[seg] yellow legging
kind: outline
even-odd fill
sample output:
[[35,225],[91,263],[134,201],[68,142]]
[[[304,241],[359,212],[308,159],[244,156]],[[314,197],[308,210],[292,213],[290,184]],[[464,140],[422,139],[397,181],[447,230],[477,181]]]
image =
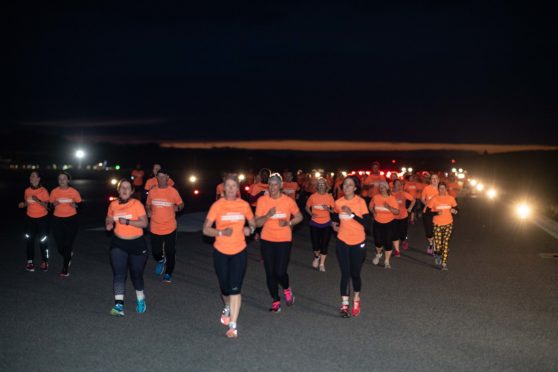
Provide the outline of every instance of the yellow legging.
[[453,224],[449,224],[447,225],[434,225],[434,232],[435,248],[436,252],[435,253],[442,256],[442,263],[447,263],[447,259],[449,251],[449,242],[452,234],[452,230]]

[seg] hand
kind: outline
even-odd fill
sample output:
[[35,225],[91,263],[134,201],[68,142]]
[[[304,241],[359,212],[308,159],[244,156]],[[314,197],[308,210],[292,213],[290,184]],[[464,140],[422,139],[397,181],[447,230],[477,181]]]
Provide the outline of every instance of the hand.
[[70,206],[75,209],[77,209],[78,205],[74,202],[73,202],[69,204],[71,205]]
[[318,215],[316,213],[312,213],[311,215],[312,219],[318,218]]
[[126,225],[127,219],[122,217],[121,216],[118,220],[119,223],[123,225]]
[[222,230],[222,235],[229,237],[232,235],[233,231],[233,229],[229,227]]
[[449,211],[453,214],[457,214],[459,212],[455,209],[453,208]]
[[114,223],[112,221],[111,223],[107,223],[106,225],[106,229],[107,231],[111,231],[114,227]]
[[346,206],[344,206],[340,209],[345,213],[350,215],[351,213],[352,215],[352,210],[349,208],[351,207],[349,207],[345,205]]
[[284,220],[279,220],[279,226],[284,227],[290,226],[290,221]]
[[55,207],[59,205],[60,203],[58,201],[54,201],[53,203],[52,201],[52,205]]
[[267,212],[266,216],[269,218],[276,214],[276,209],[277,208],[273,207]]
[[178,212],[179,208],[178,210],[178,205],[174,204],[173,207],[175,212]]
[[33,195],[32,198],[32,200],[38,203],[41,203],[41,200],[35,195]]
[[26,206],[26,202],[21,202],[18,204],[18,208],[25,208]]
[[149,208],[149,210],[147,210],[147,217],[150,218],[152,217],[152,212]]
[[250,227],[245,226],[243,229],[244,235],[245,236],[247,237],[251,235],[251,231]]
[[322,205],[323,209],[329,211],[330,211],[330,207],[327,205]]
[[384,202],[384,208],[385,208],[391,211],[392,208],[391,207],[387,202]]
[[334,231],[337,232],[339,231],[339,223],[335,222],[331,222],[333,223],[331,225]]

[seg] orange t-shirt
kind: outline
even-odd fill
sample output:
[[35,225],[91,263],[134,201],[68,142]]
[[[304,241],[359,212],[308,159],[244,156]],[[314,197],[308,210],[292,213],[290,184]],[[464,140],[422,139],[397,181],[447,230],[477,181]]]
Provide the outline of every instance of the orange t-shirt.
[[391,208],[395,208],[399,209],[399,205],[396,199],[393,195],[389,195],[388,197],[384,197],[380,194],[378,194],[373,196],[370,203],[370,208],[374,209],[375,215],[375,221],[385,224],[390,222],[394,220],[395,216],[391,211],[384,206],[386,202]]
[[283,190],[282,190],[284,194],[290,197],[294,200],[296,199],[296,193],[300,188],[296,182],[283,182]]
[[59,204],[54,208],[54,216],[63,218],[70,217],[77,214],[76,209],[71,206],[71,203],[80,203],[82,200],[80,195],[78,191],[72,187],[68,187],[67,189],[62,189],[59,187],[57,187],[51,191],[50,198],[50,203],[54,203],[56,200]]
[[363,197],[377,195],[379,192],[379,187],[378,187],[380,182],[386,182],[386,178],[384,176],[380,175],[371,174],[366,177],[366,178],[363,183],[364,186],[368,186],[368,189],[367,187],[363,187],[362,194]]
[[439,194],[438,189],[434,187],[431,185],[427,185],[422,192],[422,201],[427,205],[433,197],[438,195]]
[[416,199],[409,193],[404,191],[399,191],[401,192],[394,193],[392,194],[395,198],[398,204],[399,209],[400,211],[399,215],[395,215],[395,219],[400,220],[404,219],[408,217],[408,213],[406,205],[406,199],[412,202]]
[[[152,177],[147,180],[147,181],[144,188],[145,190],[149,191],[153,188],[159,185],[156,177]],[[170,187],[174,186],[175,183],[174,182],[170,177],[167,182],[167,186],[171,186]]]
[[175,211],[175,207],[183,203],[183,201],[175,188],[168,186],[165,188],[154,187],[149,193],[146,203],[151,209],[150,231],[155,234],[160,235],[166,235],[171,233],[176,230],[177,226]]
[[[250,192],[249,190],[250,195],[254,196],[258,194],[263,191],[268,191],[268,184],[259,183],[255,183],[250,186]],[[251,203],[252,206],[256,206],[257,201],[253,203]]]
[[143,179],[145,175],[144,171],[142,170],[135,169],[131,171],[131,176],[134,177],[133,182],[134,187],[138,187],[143,185]]
[[338,199],[344,196],[344,193],[342,187],[344,179],[342,177],[341,179],[337,179],[335,182],[334,191],[335,192]]
[[455,198],[461,190],[463,188],[458,183],[454,182],[451,182],[447,184],[447,190],[449,195]]
[[450,224],[454,221],[451,213],[451,209],[457,206],[456,200],[451,196],[448,195],[444,196],[438,196],[433,197],[427,206],[434,212],[440,212],[440,214],[433,217],[433,223],[436,225],[441,226]]
[[283,194],[282,194],[276,199],[271,198],[269,195],[264,195],[258,199],[256,209],[256,216],[264,216],[271,208],[275,207],[276,211],[274,215],[272,216],[264,223],[261,235],[262,239],[272,242],[287,242],[292,240],[292,230],[288,225],[283,227],[278,224],[280,220],[290,221],[292,215],[299,213],[299,209],[295,202],[289,197]]
[[48,214],[48,210],[40,204],[33,200],[32,196],[36,196],[40,201],[48,203],[49,201],[49,192],[42,186],[34,190],[31,186],[27,188],[24,193],[24,199],[27,204],[26,212],[29,217],[34,218],[40,218],[45,216]]
[[[225,194],[224,183],[220,183],[216,188],[216,199],[218,199],[224,197]],[[236,196],[237,198],[241,198],[240,190],[237,190],[237,194]]]
[[[327,193],[322,195],[318,193],[314,193],[309,197],[307,201],[306,206],[310,208],[312,212],[317,217],[312,217],[313,221],[319,224],[323,224],[327,223],[331,220],[330,215],[328,208],[333,208],[335,204],[334,200],[331,194]],[[324,208],[324,205],[328,207]]]
[[207,215],[207,221],[215,222],[217,230],[223,230],[227,228],[232,228],[232,236],[216,236],[214,246],[218,251],[224,254],[231,255],[237,254],[246,248],[245,236],[243,231],[246,220],[252,220],[254,216],[250,207],[247,202],[239,198],[233,201],[222,198],[213,203]]
[[404,191],[408,193],[415,199],[419,197],[420,185],[416,182],[408,181],[404,186]]
[[143,236],[143,229],[138,227],[122,224],[119,222],[119,218],[124,218],[133,221],[137,221],[141,217],[146,215],[145,209],[142,203],[136,199],[130,198],[127,203],[122,204],[117,200],[112,201],[109,206],[107,214],[108,217],[114,219],[114,231],[117,236],[125,239],[134,237]]
[[355,245],[364,242],[365,238],[365,231],[363,226],[352,218],[351,215],[342,212],[342,206],[348,206],[355,215],[361,218],[366,214],[370,214],[366,206],[366,202],[360,197],[355,195],[351,200],[344,199],[345,197],[337,199],[334,206],[335,210],[339,215],[340,222],[338,234],[338,239],[349,245]]

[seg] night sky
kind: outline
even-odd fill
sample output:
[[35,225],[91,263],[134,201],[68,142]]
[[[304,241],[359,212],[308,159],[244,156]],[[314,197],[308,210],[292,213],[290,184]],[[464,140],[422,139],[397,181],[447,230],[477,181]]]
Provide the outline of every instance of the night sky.
[[488,6],[482,2],[433,2],[428,5],[405,4],[393,6],[335,4],[322,1],[301,4],[281,2],[245,6],[230,2],[213,2],[193,7],[179,2],[72,2],[62,5],[28,2],[13,12],[14,59],[12,102],[2,123],[11,128],[37,128],[69,136],[112,141],[174,141],[279,139],[387,141],[558,145],[556,130],[548,128],[557,124],[557,35],[553,11],[538,7]]

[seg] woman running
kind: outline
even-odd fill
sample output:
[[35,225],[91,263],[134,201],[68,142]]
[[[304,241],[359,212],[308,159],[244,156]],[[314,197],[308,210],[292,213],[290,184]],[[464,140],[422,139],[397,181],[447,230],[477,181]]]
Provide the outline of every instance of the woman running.
[[385,251],[384,262],[384,269],[391,269],[390,260],[391,255],[395,238],[394,233],[394,220],[396,215],[400,215],[399,206],[394,196],[390,195],[389,187],[387,182],[380,182],[378,186],[379,193],[373,196],[369,206],[374,216],[373,231],[374,239],[376,250],[376,254],[372,262],[377,266],[383,254]]
[[54,215],[52,221],[52,230],[58,251],[63,258],[63,266],[59,276],[66,277],[70,276],[69,269],[71,263],[73,244],[78,231],[78,221],[77,210],[82,200],[78,191],[69,184],[71,177],[67,172],[61,172],[58,176],[58,181],[59,187],[52,190],[49,200],[54,207]]
[[41,178],[38,171],[32,171],[29,177],[30,186],[24,191],[24,201],[20,202],[18,206],[22,209],[26,207],[26,225],[25,234],[27,249],[27,261],[25,269],[30,272],[34,272],[35,241],[38,240],[40,248],[42,260],[40,264],[40,269],[45,272],[48,271],[48,261],[49,257],[47,237],[48,237],[48,213],[49,193],[40,183]]
[[278,292],[278,285],[282,286],[287,307],[293,305],[295,301],[295,297],[290,286],[287,270],[290,258],[292,245],[292,227],[302,221],[303,217],[294,200],[281,193],[282,177],[276,173],[269,177],[268,183],[269,187],[269,195],[262,196],[258,199],[256,209],[256,226],[263,227],[260,240],[262,257],[266,274],[267,286],[273,301],[270,311],[276,313],[281,311],[281,304]]
[[433,254],[434,249],[433,226],[433,215],[432,211],[428,206],[428,205],[432,198],[438,195],[438,190],[439,178],[437,174],[433,174],[430,179],[430,185],[428,185],[422,190],[421,200],[424,206],[423,211],[423,221],[425,232],[426,237],[428,244],[427,250],[427,254]]
[[110,245],[110,255],[113,274],[113,287],[115,303],[109,314],[116,316],[124,316],[124,300],[127,272],[130,271],[131,280],[136,292],[136,311],[143,314],[146,310],[143,274],[147,258],[147,245],[142,231],[148,224],[146,212],[142,203],[138,200],[132,197],[134,191],[131,181],[127,179],[121,179],[117,188],[119,195],[118,200],[113,201],[109,206],[105,223],[107,231],[115,230]]
[[[230,338],[238,337],[237,322],[241,305],[241,290],[247,265],[246,237],[252,234],[255,230],[255,219],[249,204],[237,196],[239,188],[239,179],[234,175],[227,175],[224,179],[225,196],[212,204],[204,223],[203,234],[215,238],[213,254],[214,266],[218,279],[224,306],[221,315],[221,323],[229,328],[225,335]],[[244,226],[247,220],[249,227]],[[215,222],[215,228],[212,227]]]
[[319,269],[320,272],[325,272],[325,262],[327,257],[329,244],[331,233],[331,220],[330,213],[333,212],[334,202],[332,195],[328,193],[328,185],[326,179],[322,177],[318,179],[317,186],[318,191],[310,196],[306,203],[305,210],[311,217],[309,224],[314,255],[312,266],[315,269]]
[[400,243],[404,251],[408,249],[407,235],[409,215],[415,206],[416,200],[410,193],[403,191],[402,182],[399,180],[393,180],[393,194],[398,204],[400,212],[399,214],[395,216],[394,223],[394,231],[395,233],[393,242],[395,251],[393,256],[398,257],[400,256]]
[[442,182],[438,185],[439,195],[431,199],[428,206],[432,211],[434,215],[433,219],[434,227],[435,251],[435,266],[441,266],[441,270],[448,270],[447,261],[449,250],[449,242],[451,238],[453,225],[453,215],[458,213],[456,201],[454,197],[449,195],[447,191],[447,187],[446,183]]
[[[361,279],[360,275],[362,266],[366,257],[366,242],[365,244],[366,233],[371,223],[369,212],[364,199],[359,196],[360,192],[360,181],[357,176],[350,175],[346,177],[343,183],[343,197],[335,201],[335,209],[334,222],[332,224],[333,229],[337,234],[336,253],[341,272],[340,287],[340,291],[342,303],[340,310],[340,316],[347,318],[351,316],[355,317],[359,315],[361,311],[361,299],[360,295],[361,287]],[[352,311],[349,310],[349,282],[352,281],[354,294]]]

